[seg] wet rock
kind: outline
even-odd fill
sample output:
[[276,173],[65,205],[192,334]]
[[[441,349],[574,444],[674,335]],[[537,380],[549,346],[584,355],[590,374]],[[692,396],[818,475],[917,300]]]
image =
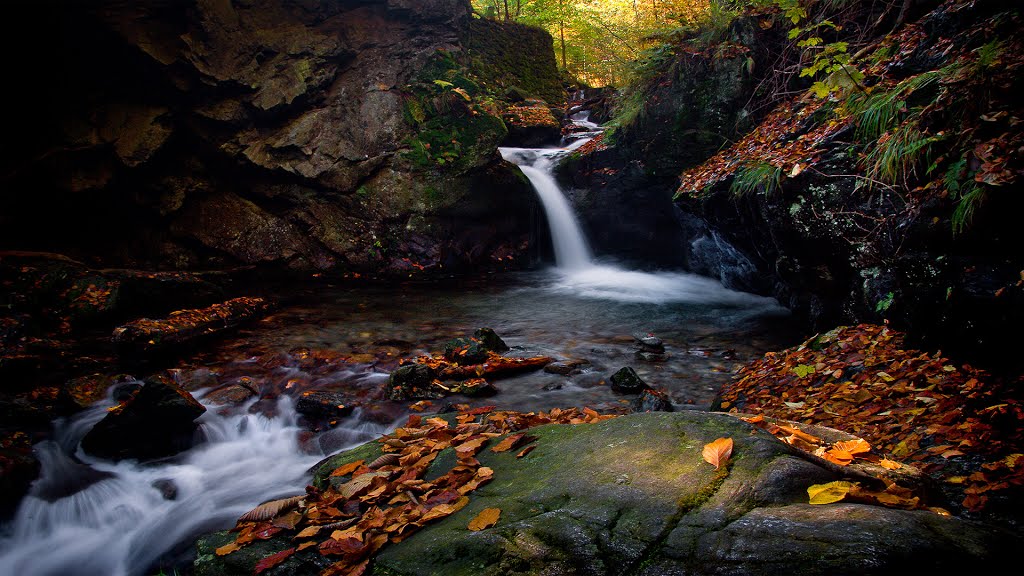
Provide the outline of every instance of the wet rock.
[[501,116],[509,130],[508,135],[501,145],[505,146],[539,148],[557,144],[561,137],[561,126],[549,107],[543,100],[528,99],[522,102],[509,106]]
[[550,373],[562,375],[570,375],[574,373],[578,373],[581,366],[590,364],[590,362],[586,360],[567,360],[563,361],[553,362],[544,367],[544,371]]
[[627,394],[637,394],[649,387],[631,367],[623,367],[611,376],[611,389],[617,392]]
[[31,438],[22,432],[5,433],[0,440],[0,514],[5,516],[14,510],[21,498],[28,490],[39,474],[40,464],[33,454]]
[[542,390],[547,391],[551,391],[560,390],[563,388],[563,384],[560,382],[551,382],[546,384],[542,388]]
[[508,351],[509,347],[492,328],[478,328],[474,333],[474,337],[482,342],[482,343],[487,349],[496,353],[502,353]]
[[200,339],[232,329],[263,314],[269,309],[269,304],[262,298],[240,297],[202,309],[184,310],[173,313],[167,318],[158,320],[142,318],[116,328],[113,333],[112,339],[119,352],[123,355],[147,355],[192,343]]
[[110,412],[87,433],[82,441],[82,449],[92,455],[113,460],[129,459],[150,460],[170,456],[194,446],[198,425],[193,421],[207,410],[187,392],[165,376],[154,376],[147,379],[134,395],[117,408]]
[[178,485],[171,479],[158,479],[153,481],[151,485],[160,492],[164,500],[172,501],[177,499],[178,491]]
[[654,353],[665,353],[665,348],[661,339],[651,334],[635,334],[634,337],[639,350]]
[[631,403],[632,412],[671,412],[674,410],[669,396],[663,391],[651,389],[645,389]]
[[432,383],[436,377],[436,371],[428,366],[417,363],[403,365],[391,373],[385,395],[388,400],[406,400],[424,398],[440,398],[444,395],[432,389]]
[[258,395],[259,393],[258,387],[248,378],[243,377],[236,383],[227,384],[209,392],[202,397],[205,402],[221,405],[238,405]]
[[70,380],[64,385],[67,392],[78,406],[85,408],[105,398],[108,390],[113,386],[135,380],[131,375],[115,375],[95,373]]
[[352,413],[355,407],[350,398],[340,392],[324,390],[313,390],[300,393],[295,406],[297,412],[312,420],[317,421],[333,420],[345,417]]
[[466,365],[479,364],[487,360],[488,348],[480,341],[474,338],[457,338],[447,342],[444,347],[444,356],[448,361],[462,365]]

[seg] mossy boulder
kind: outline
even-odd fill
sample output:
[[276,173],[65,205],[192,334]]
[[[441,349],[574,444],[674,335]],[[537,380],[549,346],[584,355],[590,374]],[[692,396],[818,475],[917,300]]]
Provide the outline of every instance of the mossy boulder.
[[[600,574],[794,574],[906,574],[909,567],[919,572],[999,572],[998,562],[1020,544],[1020,537],[970,522],[925,511],[910,511],[847,503],[818,506],[807,504],[807,486],[838,479],[836,472],[737,418],[713,412],[635,414],[588,425],[548,425],[529,430],[536,438],[536,449],[519,459],[514,451],[495,453],[486,448],[477,455],[482,465],[494,469],[494,480],[470,493],[471,502],[455,514],[427,526],[399,544],[387,544],[371,563],[373,575]],[[329,459],[317,470],[315,483],[327,482],[331,469],[353,460],[375,458],[380,450],[376,441]],[[722,436],[734,439],[732,459],[718,470],[701,458],[702,446]],[[255,560],[232,564],[201,554],[205,574],[248,574]],[[502,510],[496,526],[475,532],[466,529],[469,522],[486,507]],[[426,478],[438,477],[457,463],[450,448],[437,456]],[[313,549],[296,554],[283,569],[294,563],[315,562]]]

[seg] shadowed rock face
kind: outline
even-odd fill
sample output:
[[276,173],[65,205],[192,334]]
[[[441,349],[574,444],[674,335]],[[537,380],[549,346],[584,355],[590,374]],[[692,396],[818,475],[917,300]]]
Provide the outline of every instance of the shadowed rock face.
[[[19,111],[5,145],[0,242],[14,248],[49,249],[96,256],[118,264],[157,264],[177,268],[247,264],[294,268],[387,270],[423,266],[479,266],[512,254],[524,254],[532,239],[535,202],[528,185],[493,150],[505,135],[500,120],[486,125],[455,167],[417,166],[405,154],[418,128],[407,117],[408,88],[440,52],[462,60],[470,6],[463,0],[367,0],[352,2],[289,0],[161,2],[136,3],[95,0],[70,4],[49,1],[16,7],[10,18],[30,29],[31,44],[3,46],[20,57],[14,72],[23,84],[14,107]],[[468,216],[458,211],[463,204],[487,207]]]

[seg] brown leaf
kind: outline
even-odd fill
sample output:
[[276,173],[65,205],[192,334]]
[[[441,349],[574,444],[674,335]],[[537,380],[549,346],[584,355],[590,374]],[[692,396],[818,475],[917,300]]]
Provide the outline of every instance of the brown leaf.
[[385,454],[372,461],[372,462],[366,466],[372,470],[380,468],[384,466],[394,465],[399,463],[400,457],[396,454],[390,453],[392,454]]
[[297,510],[293,510],[281,516],[277,517],[272,520],[272,525],[276,527],[290,530],[295,528],[298,523],[302,520],[303,514]]
[[531,445],[527,446],[516,455],[516,458],[523,458],[537,447],[536,443]]
[[444,504],[434,507],[429,510],[420,518],[419,522],[424,523],[433,519],[445,517],[459,510],[469,503],[469,497],[463,496],[458,500],[449,504]]
[[495,446],[491,448],[491,451],[496,453],[505,452],[513,449],[527,437],[526,433],[520,433],[518,434],[510,435],[504,439]]
[[239,522],[258,522],[271,519],[283,512],[296,506],[307,496],[303,495],[280,499],[264,503],[245,514],[239,520]]
[[859,438],[851,441],[842,441],[835,443],[834,448],[847,453],[851,455],[851,456],[864,453],[870,452],[871,448],[869,443],[862,439]]
[[255,564],[253,574],[257,575],[283,562],[297,551],[295,548],[291,548],[264,558]]
[[480,531],[495,525],[499,518],[501,511],[499,508],[487,508],[483,510],[474,518],[469,523],[467,528],[471,531]]
[[346,476],[350,474],[360,467],[364,462],[364,460],[358,460],[341,466],[336,469],[329,475],[333,477],[342,476]]
[[703,459],[711,464],[717,469],[730,458],[733,448],[733,439],[724,437],[715,440],[705,445],[702,452]]

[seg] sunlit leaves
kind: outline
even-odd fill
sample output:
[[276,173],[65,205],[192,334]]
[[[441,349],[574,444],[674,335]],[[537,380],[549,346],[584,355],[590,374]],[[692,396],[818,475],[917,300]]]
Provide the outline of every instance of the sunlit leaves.
[[733,441],[731,438],[723,437],[715,440],[705,445],[702,451],[702,456],[705,461],[712,465],[717,469],[728,461],[731,456],[733,448]]
[[467,528],[471,531],[480,531],[494,526],[498,521],[501,511],[499,508],[486,508],[470,521]]
[[813,485],[807,488],[810,504],[819,505],[834,503],[843,500],[853,486],[852,482],[840,481],[836,481],[825,484]]
[[[248,515],[257,521],[238,522],[235,540],[215,550],[216,555],[230,554],[257,540],[267,540],[283,533],[292,533],[293,546],[260,560],[256,568],[257,573],[269,570],[295,554],[313,549],[333,562],[321,575],[352,575],[364,573],[372,556],[385,544],[400,542],[424,526],[457,513],[469,504],[471,493],[494,478],[494,469],[480,465],[476,457],[492,438],[506,436],[491,449],[498,454],[522,448],[516,457],[524,457],[535,445],[536,438],[521,431],[542,424],[580,424],[601,422],[615,416],[600,414],[588,408],[555,409],[547,413],[527,413],[495,411],[493,406],[474,408],[459,404],[460,411],[452,423],[442,418],[411,415],[406,425],[380,438],[378,442],[384,454],[367,465],[360,460],[338,466],[330,473],[331,485],[322,491],[308,486],[308,495],[266,503]],[[439,452],[453,448],[458,458],[448,471],[429,481],[424,476]],[[498,523],[501,510],[488,507],[469,522],[469,530],[484,530]]]

